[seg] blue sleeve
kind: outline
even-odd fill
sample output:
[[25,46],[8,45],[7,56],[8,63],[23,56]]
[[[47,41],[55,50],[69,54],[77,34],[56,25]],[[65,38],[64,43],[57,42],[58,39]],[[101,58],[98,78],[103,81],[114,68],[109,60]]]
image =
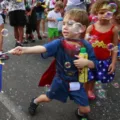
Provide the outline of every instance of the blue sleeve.
[[53,41],[46,44],[44,44],[44,48],[45,47],[47,51],[46,52],[41,54],[42,57],[45,58],[51,57],[55,56],[60,46],[61,42],[61,40],[59,39],[55,40],[53,40]]
[[87,50],[88,55],[88,59],[94,62],[95,66],[96,69],[97,67],[98,61],[97,60],[92,46],[87,40],[82,40],[83,43]]

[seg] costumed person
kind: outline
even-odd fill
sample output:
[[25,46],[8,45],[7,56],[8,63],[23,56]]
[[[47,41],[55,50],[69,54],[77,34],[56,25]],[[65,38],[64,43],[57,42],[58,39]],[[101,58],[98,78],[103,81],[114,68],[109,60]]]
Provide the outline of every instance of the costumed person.
[[[67,99],[69,96],[71,100],[75,100],[73,101],[78,105],[78,109],[76,110],[76,114],[79,119],[82,120],[82,118],[88,118],[87,113],[89,113],[90,109],[87,95],[84,88],[83,84],[78,81],[78,77],[80,70],[86,66],[91,69],[95,69],[96,67],[97,61],[92,47],[89,42],[83,39],[82,36],[89,22],[88,21],[88,16],[86,12],[86,11],[79,9],[72,9],[66,13],[64,19],[63,18],[63,23],[62,32],[64,37],[61,39],[57,39],[50,42],[42,46],[26,47],[17,47],[12,50],[12,54],[19,55],[23,54],[36,53],[41,53],[42,57],[45,58],[51,57],[55,57],[56,61],[56,73],[54,77],[49,91],[46,92],[46,94],[42,94],[36,98],[33,98],[30,104],[29,108],[29,112],[31,115],[35,115],[38,105],[42,102],[49,102],[53,100],[54,99],[58,100],[64,103],[67,102]],[[84,48],[82,47],[86,48],[88,55],[88,59],[83,58],[79,56],[80,49]],[[76,25],[79,25],[79,29],[76,31]]]
[[[117,14],[113,15],[113,19],[111,21],[115,26],[116,24],[116,26],[118,29],[118,59],[120,62],[120,10]],[[120,3],[118,4],[119,6],[120,4]]]
[[[116,63],[117,53],[115,50],[111,49],[111,45],[117,46],[118,44],[118,30],[115,25],[111,24],[111,22],[110,22],[113,15],[113,14],[117,13],[117,8],[119,7],[114,8],[115,6],[114,7],[111,5],[111,1],[109,2],[106,0],[98,0],[92,5],[91,10],[91,11],[93,14],[98,16],[98,20],[97,22],[93,24],[88,27],[86,33],[86,37],[92,45],[94,49],[94,51],[98,61],[99,61],[98,63],[97,70],[95,71],[90,70],[89,75],[90,76],[91,76],[90,80],[93,80],[85,84],[85,86],[88,96],[88,98],[93,100],[95,99],[94,88],[95,81],[98,80],[102,82],[103,83],[108,83],[112,81],[113,81],[115,74],[115,67]],[[114,3],[116,2],[112,1],[112,5]],[[113,8],[115,9],[114,11]]]

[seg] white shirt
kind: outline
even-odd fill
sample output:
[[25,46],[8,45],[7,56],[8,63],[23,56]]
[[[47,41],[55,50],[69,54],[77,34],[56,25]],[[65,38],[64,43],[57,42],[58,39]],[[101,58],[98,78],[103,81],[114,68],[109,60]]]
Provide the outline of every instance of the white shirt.
[[[53,10],[49,12],[47,18],[53,18],[54,19],[61,18],[61,13],[59,12],[57,13]],[[58,28],[58,22],[56,21],[57,22],[48,21],[48,27],[51,28]]]
[[82,1],[84,0],[68,0],[67,5],[67,6],[72,5],[79,5],[84,2]]
[[11,0],[9,3],[9,11],[21,10],[25,10],[24,0]]
[[3,9],[7,9],[9,5],[9,2],[7,0],[3,0],[5,1],[0,2],[0,13],[4,12],[3,11]]

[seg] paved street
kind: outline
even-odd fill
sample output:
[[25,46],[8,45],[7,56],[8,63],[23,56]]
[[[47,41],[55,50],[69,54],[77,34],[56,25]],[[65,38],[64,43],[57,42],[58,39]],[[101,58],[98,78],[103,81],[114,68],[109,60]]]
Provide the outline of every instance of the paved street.
[[[53,101],[50,103],[43,103],[38,107],[36,116],[31,117],[28,113],[28,109],[29,103],[31,99],[32,98],[39,95],[40,94],[45,92],[45,89],[43,88],[38,87],[38,83],[41,76],[47,68],[52,60],[52,58],[51,58],[44,60],[39,56],[41,55],[30,54],[32,55],[27,55],[17,56],[9,55],[10,59],[6,61],[5,62],[4,60],[5,64],[3,67],[3,86],[2,93],[0,93],[0,120],[77,120],[77,119],[74,113],[77,107],[77,105],[75,105],[73,101],[69,101],[65,104],[61,103],[57,101]],[[115,88],[111,83],[108,85],[104,85],[104,89],[106,92],[106,99],[102,99],[98,98],[94,101],[90,102],[91,108],[90,118],[94,120],[120,120],[120,88]],[[13,29],[7,24],[6,23],[5,28],[9,30],[8,31],[9,35],[8,36],[4,38],[4,51],[8,51],[9,50],[15,46],[15,42],[13,34]],[[114,81],[113,84],[117,82],[120,86],[120,61],[117,65],[116,70],[116,76]],[[31,46],[40,44],[44,44],[48,41],[44,39],[42,40],[36,40],[36,43],[30,43],[25,46]]]

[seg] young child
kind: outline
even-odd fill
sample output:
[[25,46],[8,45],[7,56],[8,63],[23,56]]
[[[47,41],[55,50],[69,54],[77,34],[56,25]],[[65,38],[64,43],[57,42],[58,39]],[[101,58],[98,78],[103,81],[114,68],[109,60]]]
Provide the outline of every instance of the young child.
[[[114,15],[112,20],[111,21],[115,26],[116,24],[116,26],[118,29],[118,57],[117,55],[119,62],[120,60],[120,10],[117,15],[116,13],[115,15]],[[119,4],[120,4],[120,3],[119,2]]]
[[54,10],[53,10],[49,12],[47,17],[48,25],[48,40],[50,41],[58,37],[59,37],[58,24],[58,23],[57,19],[61,18],[61,12],[60,14],[61,9],[65,8],[64,7],[63,3],[60,1],[59,1],[55,3],[55,7]]
[[[84,32],[85,28],[88,24],[88,17],[87,13],[83,10],[77,9],[72,9],[66,13],[64,18],[63,20],[63,24],[62,31],[64,38],[62,39],[57,39],[44,45],[44,46],[24,47],[19,47],[15,48],[12,50],[12,54],[18,55],[32,53],[42,53],[42,57],[45,58],[54,56],[56,60],[56,75],[55,75],[49,91],[48,90],[46,94],[41,95],[36,98],[32,99],[31,104],[30,102],[29,113],[32,115],[34,115],[38,106],[39,103],[44,102],[49,102],[54,99],[58,100],[62,102],[66,102],[68,97],[69,96],[77,105],[78,103],[78,109],[76,110],[76,114],[79,119],[80,120],[82,120],[82,118],[86,118],[87,120],[87,113],[90,112],[90,109],[87,96],[82,83],[78,82],[78,74],[79,74],[78,70],[79,70],[86,66],[92,69],[95,68],[97,62],[94,54],[93,49],[89,42],[80,37],[83,32]],[[79,53],[80,48],[84,47],[83,46],[87,49],[87,54],[88,52],[89,59],[80,58],[77,56]],[[82,24],[83,31],[78,33],[74,33],[72,30],[73,26],[77,23]]]
[[[109,45],[112,45],[117,46],[118,42],[118,31],[116,27],[112,24],[111,25],[110,19],[111,21],[110,16],[105,16],[109,13],[106,13],[112,11],[109,4],[111,3],[106,0],[97,0],[93,5],[91,9],[91,10],[93,13],[93,14],[98,16],[98,20],[97,22],[93,24],[88,27],[86,33],[86,37],[90,35],[92,37],[93,35],[94,39],[93,41],[91,40],[90,42],[92,45],[94,49],[95,54],[99,63],[97,67],[97,71],[93,70],[95,71],[90,70],[89,75],[92,77],[89,79],[93,81],[88,82],[85,86],[89,99],[95,99],[95,95],[93,89],[94,91],[94,86],[95,80],[99,80],[103,83],[107,83],[111,82],[114,78],[115,72],[115,68],[116,62],[117,52],[113,51],[108,49]],[[117,10],[116,11],[117,13]]]

